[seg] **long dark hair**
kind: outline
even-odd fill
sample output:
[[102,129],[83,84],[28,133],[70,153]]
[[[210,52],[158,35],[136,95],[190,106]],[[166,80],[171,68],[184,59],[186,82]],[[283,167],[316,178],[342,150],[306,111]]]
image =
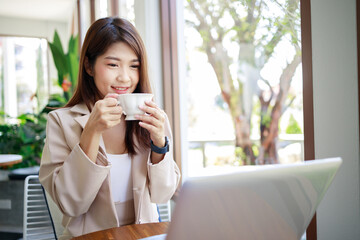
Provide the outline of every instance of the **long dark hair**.
[[[139,74],[139,81],[135,90],[134,93],[151,93],[152,91],[149,79],[146,52],[144,44],[139,34],[134,26],[126,19],[109,17],[97,20],[91,25],[87,32],[82,48],[80,57],[78,81],[76,89],[73,96],[66,105],[65,107],[70,107],[82,102],[84,102],[90,111],[95,102],[103,98],[104,97],[96,87],[93,77],[86,72],[85,63],[85,59],[87,58],[90,65],[93,67],[98,56],[103,55],[113,43],[120,42],[124,42],[128,44],[135,53],[140,63]],[[150,148],[150,137],[148,131],[139,126],[138,121],[126,121],[126,127],[125,144],[129,154],[132,156],[136,154],[136,150],[140,150],[146,148]],[[134,135],[138,141],[139,146],[135,146]]]

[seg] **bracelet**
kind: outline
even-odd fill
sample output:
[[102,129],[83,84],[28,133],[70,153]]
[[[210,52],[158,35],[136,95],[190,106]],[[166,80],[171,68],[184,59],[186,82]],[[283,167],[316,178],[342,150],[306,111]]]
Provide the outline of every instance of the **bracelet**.
[[151,142],[151,150],[156,153],[160,154],[164,154],[168,152],[169,152],[169,141],[167,136],[165,136],[165,146],[161,148],[154,145],[152,139]]

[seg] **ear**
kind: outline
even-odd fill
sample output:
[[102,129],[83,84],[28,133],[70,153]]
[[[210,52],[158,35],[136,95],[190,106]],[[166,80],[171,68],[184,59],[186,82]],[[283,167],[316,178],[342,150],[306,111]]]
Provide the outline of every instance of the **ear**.
[[91,64],[89,62],[88,57],[85,57],[84,66],[86,71],[88,75],[93,76],[93,70]]

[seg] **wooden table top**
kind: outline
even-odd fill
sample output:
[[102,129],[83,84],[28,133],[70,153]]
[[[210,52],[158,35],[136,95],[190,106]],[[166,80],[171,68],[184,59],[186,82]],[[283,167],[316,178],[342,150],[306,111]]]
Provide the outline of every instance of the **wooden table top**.
[[21,162],[22,161],[22,157],[21,155],[11,154],[0,154],[0,167],[5,166],[10,166]]
[[169,222],[162,222],[160,223],[134,224],[115,228],[112,228],[83,235],[78,237],[73,238],[73,240],[96,240],[101,239],[101,240],[105,239],[114,240],[132,240],[139,239],[152,236],[166,233],[168,228]]

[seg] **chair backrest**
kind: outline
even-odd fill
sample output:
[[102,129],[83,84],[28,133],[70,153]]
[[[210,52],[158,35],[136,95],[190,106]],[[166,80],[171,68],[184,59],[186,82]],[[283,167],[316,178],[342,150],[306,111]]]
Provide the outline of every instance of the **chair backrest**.
[[43,189],[44,191],[46,202],[47,200],[48,207],[55,231],[57,237],[61,236],[64,230],[64,228],[62,225],[63,214],[62,213],[59,209],[58,207],[52,199],[50,195]]
[[25,178],[24,191],[24,211],[23,234],[23,240],[53,239],[57,239],[55,234],[53,225],[52,221],[43,192],[42,186],[39,181],[38,175],[30,175]]
[[162,204],[158,204],[159,215],[161,222],[170,222],[171,220],[171,212],[170,201],[169,201],[166,203]]

